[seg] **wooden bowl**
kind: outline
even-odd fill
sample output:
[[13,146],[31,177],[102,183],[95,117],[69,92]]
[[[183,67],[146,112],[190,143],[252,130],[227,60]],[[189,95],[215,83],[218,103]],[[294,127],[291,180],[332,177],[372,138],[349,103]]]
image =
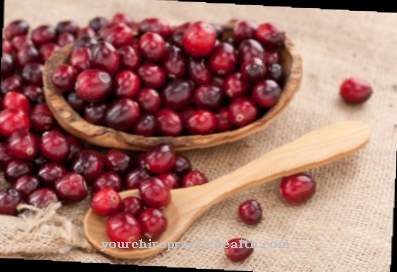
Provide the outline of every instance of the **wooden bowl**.
[[[88,122],[72,109],[64,98],[60,91],[55,88],[51,80],[52,72],[56,66],[67,63],[70,56],[73,44],[70,44],[58,51],[46,62],[43,75],[44,89],[44,94],[48,105],[54,116],[60,125],[62,127],[71,134],[89,143],[99,146],[110,148],[115,148],[139,151],[147,150],[160,143],[167,143],[173,146],[176,151],[196,149],[211,147],[238,140],[250,135],[263,129],[278,117],[281,112],[285,109],[299,88],[302,76],[302,61],[291,40],[287,36],[284,48],[280,48],[281,63],[285,77],[285,81],[283,91],[278,103],[267,112],[264,116],[252,123],[243,127],[230,131],[205,135],[194,135],[174,137],[147,137],[130,134],[112,129],[113,128],[94,125]],[[232,26],[224,26],[224,37],[229,37],[232,33]]]

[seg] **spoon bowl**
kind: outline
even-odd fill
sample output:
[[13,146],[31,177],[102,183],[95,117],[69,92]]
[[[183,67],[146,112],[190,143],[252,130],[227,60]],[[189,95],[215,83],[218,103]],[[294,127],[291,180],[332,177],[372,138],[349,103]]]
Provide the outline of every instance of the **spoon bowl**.
[[[256,159],[238,169],[233,172],[202,185],[187,188],[175,189],[171,191],[171,203],[164,210],[168,223],[166,231],[158,238],[151,242],[163,242],[167,243],[176,242],[194,222],[198,218],[211,207],[221,201],[244,190],[284,177],[328,164],[346,157],[363,148],[370,139],[370,127],[362,122],[354,121],[347,121],[334,124],[315,130]],[[106,233],[106,217],[98,216],[89,208],[84,220],[84,233],[87,239],[95,248],[112,257],[127,259],[143,259],[157,254],[166,248],[156,246],[149,248],[109,248],[104,249],[103,243],[111,242]],[[122,198],[130,196],[139,197],[139,192],[135,190],[120,192]],[[223,186],[228,183],[227,187]]]

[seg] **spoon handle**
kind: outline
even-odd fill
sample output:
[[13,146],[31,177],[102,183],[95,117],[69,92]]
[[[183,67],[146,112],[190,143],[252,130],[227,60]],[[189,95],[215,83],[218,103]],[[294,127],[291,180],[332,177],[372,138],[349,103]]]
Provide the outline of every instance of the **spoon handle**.
[[280,178],[321,166],[341,159],[348,156],[362,148],[366,145],[370,138],[371,131],[368,125],[358,121],[346,121],[327,126],[308,133],[252,161],[233,172],[212,181],[202,186],[196,193],[201,195],[204,202],[209,206],[242,191],[265,183]]

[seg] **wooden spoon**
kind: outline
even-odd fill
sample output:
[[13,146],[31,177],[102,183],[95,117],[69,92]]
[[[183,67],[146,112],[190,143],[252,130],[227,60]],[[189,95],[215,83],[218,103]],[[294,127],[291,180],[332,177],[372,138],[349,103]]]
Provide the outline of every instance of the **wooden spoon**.
[[[217,203],[240,192],[276,179],[334,162],[352,154],[365,146],[370,138],[370,126],[357,121],[347,121],[330,125],[311,132],[264,155],[243,166],[235,171],[203,185],[186,188],[172,190],[172,199],[170,205],[165,208],[165,214],[168,220],[168,228],[155,242],[176,242],[192,223],[206,211]],[[90,209],[87,213],[84,220],[84,232],[87,239],[94,247],[100,250],[104,248],[102,242],[111,242],[106,233],[106,223],[107,217],[99,217]],[[128,259],[140,259],[152,256],[166,249],[157,246],[152,248],[106,248],[103,253],[113,257]],[[140,197],[137,190],[120,192],[122,198],[130,196]]]

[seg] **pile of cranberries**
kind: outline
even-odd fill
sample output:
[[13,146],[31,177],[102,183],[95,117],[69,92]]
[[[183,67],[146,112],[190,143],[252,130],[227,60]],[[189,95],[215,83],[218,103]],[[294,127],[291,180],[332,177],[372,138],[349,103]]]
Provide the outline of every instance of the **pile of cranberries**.
[[53,70],[52,83],[62,93],[72,109],[90,123],[137,135],[148,136],[163,136],[202,135],[233,130],[247,125],[259,118],[278,102],[283,89],[284,77],[278,51],[285,43],[285,31],[279,25],[272,23],[257,24],[252,22],[242,21],[236,22],[233,30],[228,34],[219,26],[201,21],[185,23],[172,28],[166,20],[155,18],[148,18],[138,24],[125,19],[107,23],[103,22],[92,30],[92,35],[78,38],[75,42],[68,63],[60,65]]

